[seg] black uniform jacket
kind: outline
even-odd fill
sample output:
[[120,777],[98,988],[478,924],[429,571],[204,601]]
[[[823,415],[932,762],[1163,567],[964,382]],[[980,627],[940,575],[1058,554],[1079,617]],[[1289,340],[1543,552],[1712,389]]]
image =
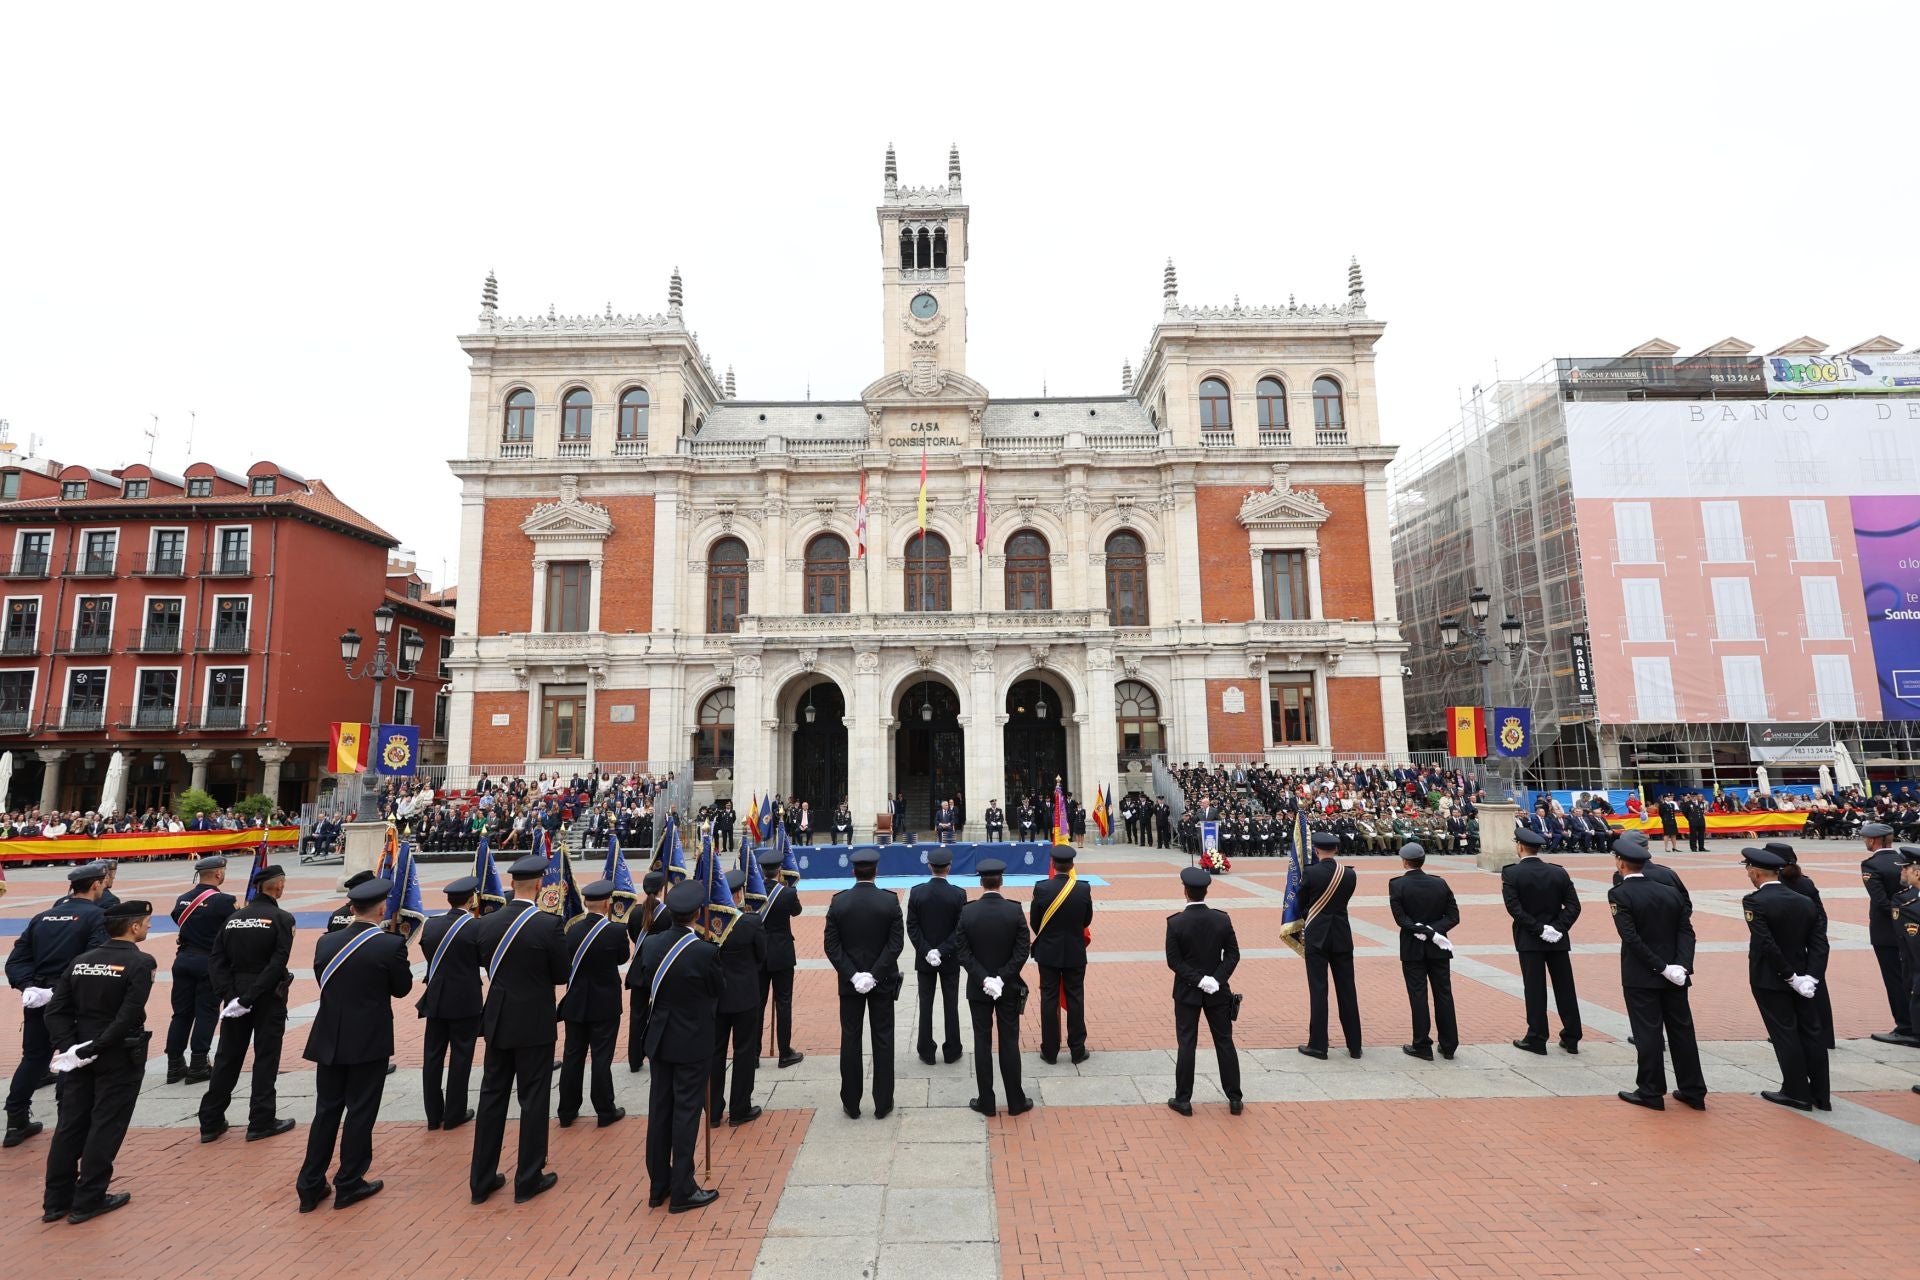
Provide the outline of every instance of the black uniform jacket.
[[[646,1056],[659,1062],[706,1063],[713,1054],[716,1006],[724,984],[716,947],[695,936],[676,957],[649,1001],[644,1037]],[[676,943],[692,934],[688,927],[674,926],[644,939],[639,960],[633,967],[641,973],[640,991],[650,994],[655,976]]]
[[[1536,855],[1522,858],[1501,870],[1503,902],[1512,920],[1513,941],[1517,951],[1532,952],[1571,951],[1570,929],[1580,915],[1581,905],[1570,875],[1563,866],[1543,860]],[[1557,943],[1548,943],[1541,936],[1541,928],[1551,926],[1563,935]]]
[[1448,934],[1459,924],[1459,912],[1453,892],[1444,879],[1416,868],[1392,878],[1388,886],[1391,912],[1400,929],[1400,957],[1403,962],[1425,960],[1449,960],[1451,955],[1432,940],[1432,933]]
[[954,938],[962,910],[969,902],[966,890],[944,878],[936,877],[913,887],[909,892],[906,922],[907,938],[914,951],[916,972],[935,971],[924,959],[928,950],[941,951],[942,969],[954,969]]
[[[1167,964],[1173,973],[1173,998],[1176,1004],[1201,1005],[1221,1005],[1232,999],[1228,983],[1240,959],[1235,931],[1228,913],[1208,907],[1203,903],[1193,903],[1167,918],[1166,945]],[[1212,977],[1220,983],[1220,991],[1208,996],[1198,985],[1203,977]]]
[[1609,890],[1608,898],[1613,920],[1622,942],[1621,961],[1623,987],[1658,988],[1668,984],[1661,971],[1675,963],[1692,972],[1696,940],[1690,918],[1690,906],[1673,887],[1642,875],[1627,876]]
[[1330,885],[1334,885],[1332,897],[1305,928],[1303,938],[1305,946],[1329,953],[1352,953],[1354,947],[1347,907],[1357,886],[1357,872],[1330,858],[1322,858],[1307,867],[1301,878],[1298,901],[1303,914],[1309,912],[1327,892]]
[[1093,916],[1092,887],[1083,881],[1076,880],[1071,892],[1042,930],[1041,923],[1054,899],[1064,890],[1067,882],[1064,875],[1057,875],[1036,885],[1029,912],[1029,922],[1034,932],[1032,955],[1037,964],[1053,968],[1083,968],[1087,963],[1086,930],[1090,927]]
[[1749,932],[1749,985],[1758,990],[1791,990],[1787,978],[1798,975],[1819,975],[1825,968],[1829,944],[1819,910],[1810,899],[1786,889],[1784,885],[1762,886],[1742,899]]
[[[523,899],[518,899],[481,919],[478,943],[481,962],[489,967],[490,980],[482,1012],[482,1033],[491,1048],[508,1049],[555,1043],[557,1007],[556,988],[566,983],[570,955],[559,919]],[[503,955],[499,950],[516,920],[529,912],[535,915],[516,932]]]
[[1000,977],[1005,985],[1001,999],[1016,998],[1026,985],[1020,973],[1029,955],[1030,940],[1027,922],[1019,904],[1006,899],[991,889],[962,909],[955,937],[955,951],[967,975],[966,997],[971,1001],[990,1001],[981,984],[988,977]]
[[[405,939],[370,922],[358,921],[348,928],[327,934],[316,943],[314,961],[316,976],[325,976],[334,959],[352,945],[354,949],[326,979],[320,993],[319,1006],[308,1035],[304,1058],[322,1065],[350,1065],[391,1059],[394,1048],[392,999],[408,994],[413,982]],[[374,935],[355,946],[355,940],[370,932]]]
[[722,1014],[740,1013],[758,1008],[760,983],[767,956],[767,938],[762,918],[749,910],[736,919],[718,950],[718,958],[724,980],[717,1011]]
[[788,972],[798,967],[791,922],[804,910],[799,895],[793,886],[782,883],[768,885],[768,899],[760,912],[766,944],[765,971],[769,973]]
[[210,960],[210,981],[220,1002],[236,999],[250,1010],[269,998],[283,998],[291,984],[289,962],[295,927],[295,916],[281,908],[276,900],[262,893],[250,904],[228,917],[215,939]]
[[84,1056],[93,1058],[104,1051],[123,1049],[144,1053],[146,1005],[158,964],[128,939],[110,939],[102,945],[81,952],[52,986],[54,995],[45,1009],[45,1027],[53,1046],[63,1050],[90,1043]]
[[864,971],[876,980],[875,994],[884,998],[897,998],[901,982],[898,960],[904,945],[904,929],[898,895],[866,881],[835,895],[829,907],[825,923],[824,946],[826,957],[839,974],[839,991],[843,996],[856,994],[851,981],[853,975]]
[[[557,1008],[558,1016],[567,1021],[590,1022],[616,1021],[622,1013],[623,1002],[620,966],[627,962],[632,952],[624,928],[610,919],[590,913],[574,921],[563,933],[570,979]],[[604,921],[604,926],[595,933],[589,946],[586,941],[595,924]]]
[[483,1006],[479,943],[483,920],[459,908],[428,919],[418,935],[428,967],[428,978],[417,1008],[420,1016],[445,1019],[465,1019],[479,1016]]

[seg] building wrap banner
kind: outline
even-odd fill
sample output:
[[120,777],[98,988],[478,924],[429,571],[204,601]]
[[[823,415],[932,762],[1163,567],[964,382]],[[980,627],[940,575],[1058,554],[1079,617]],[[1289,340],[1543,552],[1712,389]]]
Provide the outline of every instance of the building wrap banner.
[[1777,356],[1764,359],[1765,390],[1771,394],[1891,393],[1920,390],[1920,352],[1818,356]]
[[1851,499],[1854,535],[1878,689],[1880,717],[1887,720],[1920,720],[1920,496],[1857,496]]

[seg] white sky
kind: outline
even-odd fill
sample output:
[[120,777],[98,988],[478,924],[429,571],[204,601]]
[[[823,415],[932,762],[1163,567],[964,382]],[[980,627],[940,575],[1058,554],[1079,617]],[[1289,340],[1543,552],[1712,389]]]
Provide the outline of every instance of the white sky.
[[1768,349],[1804,332],[1843,347],[1877,333],[1920,344],[1912,94],[1920,5],[1675,3],[1652,5],[1243,5],[784,5],[762,11],[651,5],[6,6],[0,23],[0,416],[59,460],[113,467],[145,458],[151,413],[161,417],[158,466],[185,464],[189,410],[199,415],[193,454],[240,470],[260,456],[320,479],[414,548],[436,582],[457,557],[458,491],[443,462],[464,447],[467,376],[455,335],[471,324],[490,267],[508,313],[662,310],[671,267],[684,271],[690,325],[748,398],[850,398],[880,372],[877,205],[885,144],[895,142],[904,184],[944,183],[948,143],[959,142],[972,218],[969,371],[1000,396],[1112,393],[1157,320],[1163,259],[1174,256],[1185,302],[1339,301],[1349,254],[1361,257],[1372,314],[1389,322],[1377,365],[1387,439],[1417,444],[1456,419],[1459,389],[1566,354],[1612,354],[1659,334],[1692,351],[1731,334]]

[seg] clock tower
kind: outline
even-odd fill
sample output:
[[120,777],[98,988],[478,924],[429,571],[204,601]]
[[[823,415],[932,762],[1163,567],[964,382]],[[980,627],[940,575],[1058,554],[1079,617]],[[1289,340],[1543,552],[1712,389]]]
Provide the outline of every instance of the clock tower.
[[957,147],[950,150],[947,185],[912,189],[899,184],[892,145],[886,152],[883,202],[877,209],[882,259],[883,309],[883,374],[903,374],[909,388],[926,393],[938,389],[945,373],[964,374],[966,334],[965,278],[968,247],[968,208],[962,201],[961,172]]

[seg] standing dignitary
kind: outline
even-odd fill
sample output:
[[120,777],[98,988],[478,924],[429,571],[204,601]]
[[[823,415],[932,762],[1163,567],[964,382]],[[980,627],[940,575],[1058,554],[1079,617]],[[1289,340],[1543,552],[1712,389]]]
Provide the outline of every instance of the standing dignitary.
[[1687,822],[1689,852],[1706,852],[1707,811],[1705,801],[1699,793],[1691,793],[1681,807]]
[[[222,891],[227,859],[214,853],[196,861],[197,883],[179,895],[170,914],[177,927],[176,956],[172,966],[170,999],[172,1014],[167,1036],[168,1083],[203,1083],[213,1072],[208,1060],[221,1002],[216,997],[209,973],[213,943],[236,906],[233,896]],[[191,1047],[191,1065],[186,1057]]]
[[255,1141],[285,1133],[296,1127],[294,1120],[277,1117],[277,1077],[288,1011],[286,999],[293,978],[289,966],[295,926],[295,917],[278,905],[285,888],[284,868],[272,864],[253,874],[254,899],[229,917],[215,938],[210,959],[210,979],[216,1001],[221,1004],[219,1045],[209,1086],[201,1102],[198,1114],[201,1142],[212,1142],[229,1128],[226,1115],[250,1042],[254,1053],[246,1141]]
[[803,907],[795,887],[786,883],[778,873],[783,857],[777,849],[763,848],[757,854],[767,887],[767,895],[760,911],[766,943],[762,1004],[770,997],[773,1003],[774,1043],[778,1052],[777,1067],[786,1068],[799,1063],[805,1056],[792,1048],[793,988],[797,959],[792,929],[792,921],[802,913]]
[[955,932],[969,895],[947,878],[953,855],[947,848],[936,848],[927,855],[931,878],[913,887],[909,894],[906,921],[907,939],[914,949],[919,1001],[917,1028],[917,1052],[923,1063],[934,1064],[933,1004],[937,987],[944,1009],[944,1039],[941,1047],[947,1064],[957,1061],[962,1053],[958,1007],[960,966],[955,947]]
[[1664,1053],[1670,1044],[1677,1087],[1672,1097],[1697,1110],[1704,1110],[1706,1091],[1687,992],[1696,947],[1689,901],[1670,885],[1652,879],[1643,871],[1652,856],[1645,845],[1623,838],[1613,846],[1620,880],[1608,892],[1609,907],[1620,939],[1623,994],[1638,1056],[1637,1089],[1617,1093],[1622,1100],[1655,1110],[1664,1110],[1666,1094]]
[[4,1147],[14,1148],[42,1131],[44,1125],[31,1117],[31,1099],[48,1069],[54,1050],[44,1018],[58,983],[72,959],[89,949],[104,946],[108,940],[104,917],[96,902],[102,883],[102,872],[95,863],[68,872],[69,892],[32,918],[12,945],[5,967],[8,984],[20,992],[24,1013],[19,1064],[12,1078],[5,1103],[6,1125]]
[[1893,848],[1894,828],[1880,822],[1867,822],[1859,833],[1869,854],[1860,867],[1869,903],[1869,939],[1878,965],[1893,1023],[1892,1031],[1872,1034],[1874,1041],[1920,1046],[1920,1028],[1914,1026],[1908,996],[1914,976],[1908,971],[1900,940],[1902,935],[1893,901],[1901,887],[1900,861]]
[[[1410,1004],[1413,1038],[1402,1052],[1431,1062],[1434,1050],[1433,1030],[1436,1023],[1440,1056],[1452,1059],[1459,1043],[1450,975],[1453,945],[1447,935],[1460,921],[1454,893],[1443,878],[1424,872],[1425,847],[1413,841],[1403,845],[1398,853],[1405,871],[1388,882],[1391,914],[1400,928],[1400,959]],[[1432,1017],[1429,1021],[1428,988],[1432,992]]]
[[1548,1034],[1547,993],[1549,977],[1561,1026],[1559,1043],[1567,1053],[1577,1053],[1583,1030],[1571,959],[1570,929],[1581,913],[1580,903],[1569,873],[1559,864],[1547,862],[1540,855],[1546,838],[1528,827],[1516,832],[1519,860],[1501,870],[1503,901],[1512,922],[1512,935],[1523,978],[1526,1036],[1511,1043],[1517,1048],[1544,1056]]
[[1205,900],[1212,877],[1203,867],[1187,867],[1179,873],[1187,903],[1181,912],[1168,916],[1165,947],[1168,966],[1174,974],[1173,994],[1177,1050],[1175,1092],[1166,1104],[1181,1115],[1190,1117],[1199,1021],[1204,1012],[1214,1046],[1222,1090],[1227,1098],[1232,1116],[1243,1112],[1239,1065],[1232,1030],[1235,997],[1228,984],[1240,958],[1234,928],[1227,913],[1206,907]]
[[[717,1004],[709,1090],[709,1108],[712,1125],[720,1124],[724,1103],[731,1126],[744,1125],[758,1118],[763,1110],[751,1103],[759,1055],[763,1003],[762,986],[768,948],[761,915],[745,911],[734,920],[717,952],[724,985]],[[726,874],[729,890],[736,905],[746,877],[737,866]],[[728,1044],[731,1040],[732,1088],[727,1092]]]
[[1029,914],[1033,935],[1032,952],[1040,973],[1040,1058],[1049,1064],[1056,1063],[1060,1044],[1060,1019],[1063,990],[1067,1027],[1067,1045],[1074,1065],[1086,1060],[1085,978],[1089,927],[1094,913],[1091,887],[1071,875],[1076,851],[1072,845],[1054,845],[1051,851],[1053,877],[1035,886]]
[[470,1200],[478,1205],[506,1183],[498,1168],[509,1097],[516,1089],[520,1112],[514,1202],[523,1203],[555,1186],[557,1174],[545,1171],[557,1004],[554,989],[566,982],[569,957],[559,918],[539,909],[535,900],[547,863],[539,854],[528,854],[509,866],[513,900],[481,920],[478,945],[491,978],[482,1012],[481,1032],[486,1042],[470,1172]]
[[665,896],[672,922],[665,931],[647,936],[635,965],[648,998],[643,1049],[652,1066],[645,1154],[650,1186],[648,1206],[655,1209],[671,1199],[670,1212],[677,1213],[700,1208],[716,1200],[718,1193],[695,1183],[694,1156],[715,1035],[715,1010],[724,985],[716,946],[700,938],[690,926],[705,899],[702,886],[689,880],[673,887]]
[[1362,1057],[1362,1033],[1354,978],[1353,957],[1354,947],[1347,907],[1357,886],[1357,872],[1339,865],[1331,855],[1340,848],[1340,837],[1332,832],[1316,832],[1311,839],[1317,858],[1302,874],[1298,900],[1308,906],[1303,936],[1310,1001],[1309,1042],[1297,1048],[1304,1055],[1324,1060],[1328,1053],[1328,980],[1331,975],[1344,1037],[1350,1058]]
[[625,1117],[625,1110],[615,1105],[612,1064],[621,1016],[621,967],[632,954],[624,930],[610,919],[613,881],[602,879],[586,885],[581,892],[587,912],[567,926],[564,939],[568,962],[565,991],[557,1008],[566,1028],[559,1086],[558,1121],[561,1128],[570,1127],[579,1114],[589,1053],[591,1057],[591,1098],[600,1128],[615,1124]]
[[416,1013],[426,1020],[423,1049],[423,1102],[428,1130],[451,1129],[472,1119],[475,1112],[467,1105],[471,1071],[483,1004],[480,970],[478,899],[480,879],[469,875],[450,882],[445,888],[450,910],[430,918],[419,931],[422,952],[427,964],[426,980]]
[[894,1107],[894,1006],[903,980],[897,963],[904,944],[903,922],[897,895],[874,884],[879,857],[877,850],[862,850],[851,855],[856,885],[835,895],[828,909],[824,933],[824,953],[838,974],[841,1099],[848,1118],[860,1118],[862,1095],[862,1022],[870,1026],[873,1062],[872,1088],[875,1118],[884,1118]]
[[314,961],[319,989],[319,1006],[308,1036],[304,1057],[315,1064],[316,1108],[304,1161],[295,1184],[301,1213],[314,1211],[330,1190],[326,1172],[339,1136],[339,1164],[331,1184],[336,1211],[377,1195],[384,1183],[364,1177],[371,1164],[373,1131],[394,1046],[392,1000],[407,994],[413,987],[405,936],[380,928],[391,883],[378,877],[362,882],[349,893],[355,921],[347,928],[324,936],[316,943]]
[[131,1118],[143,1079],[149,1034],[145,1027],[145,1009],[157,965],[138,945],[147,935],[152,905],[144,901],[122,901],[103,914],[104,943],[79,953],[55,983],[52,997],[45,1009],[45,1034],[65,1049],[50,1059],[53,1069],[66,1077],[58,1088],[58,1119],[49,1152],[43,1197],[43,1223],[64,1218],[76,1225],[127,1204],[129,1193],[108,1193],[115,1159]]
[[1814,998],[1827,964],[1828,941],[1822,915],[1811,899],[1792,892],[1779,882],[1784,860],[1766,849],[1748,848],[1742,854],[1754,891],[1742,900],[1749,933],[1749,984],[1783,1075],[1779,1091],[1761,1091],[1762,1099],[1799,1110],[1831,1110],[1826,1034]]
[[999,1067],[1010,1115],[1021,1115],[1035,1105],[1022,1089],[1018,1023],[1028,989],[1021,973],[1030,950],[1028,923],[1017,903],[1006,900],[1000,893],[1006,863],[999,859],[983,859],[976,864],[983,895],[962,908],[954,939],[956,961],[968,974],[967,993],[974,1036],[978,1094],[968,1106],[984,1116],[997,1113],[993,1081],[994,1047],[997,1030]]
[[[648,871],[642,880],[644,898],[629,910],[625,926],[633,953],[636,957],[645,938],[667,930],[672,926],[671,916],[662,900],[667,878],[663,871]],[[646,1014],[646,990],[640,981],[638,963],[630,965],[624,982],[629,995],[629,1024],[628,1063],[630,1072],[638,1073],[644,1056],[644,1037]]]

